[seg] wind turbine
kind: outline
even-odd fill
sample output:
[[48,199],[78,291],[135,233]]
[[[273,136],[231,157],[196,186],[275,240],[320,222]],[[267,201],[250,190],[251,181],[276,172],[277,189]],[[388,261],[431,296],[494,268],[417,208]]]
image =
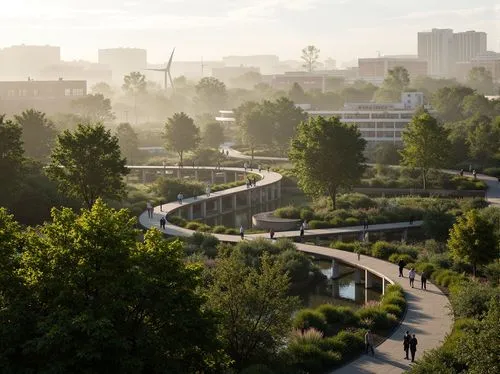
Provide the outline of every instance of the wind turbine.
[[172,77],[170,71],[174,53],[175,51],[175,47],[172,51],[171,55],[167,64],[165,68],[156,69],[152,68],[151,69],[147,69],[145,70],[153,71],[164,72],[164,87],[166,91],[168,86],[168,81],[170,81],[170,85],[173,90],[174,88]]

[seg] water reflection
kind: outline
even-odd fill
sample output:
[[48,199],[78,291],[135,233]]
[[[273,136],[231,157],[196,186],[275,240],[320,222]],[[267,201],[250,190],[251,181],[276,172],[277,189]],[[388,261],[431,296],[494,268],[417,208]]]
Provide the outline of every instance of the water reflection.
[[314,308],[322,304],[328,303],[333,305],[359,307],[370,301],[378,301],[381,295],[381,285],[374,282],[373,288],[365,289],[364,284],[356,284],[355,277],[355,273],[356,269],[342,264],[340,266],[340,277],[336,279],[331,279],[332,273],[331,261],[327,260],[316,260],[315,263],[320,267],[321,271],[326,277],[323,281],[297,294],[302,300],[304,306]]

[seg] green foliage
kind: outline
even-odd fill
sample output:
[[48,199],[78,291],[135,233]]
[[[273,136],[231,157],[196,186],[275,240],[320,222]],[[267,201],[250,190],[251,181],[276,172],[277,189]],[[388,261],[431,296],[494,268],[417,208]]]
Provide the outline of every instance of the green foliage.
[[166,141],[165,149],[175,151],[179,156],[179,161],[182,166],[183,162],[183,155],[185,151],[195,149],[200,140],[199,132],[199,128],[195,126],[193,119],[183,112],[178,113],[174,113],[174,115],[168,119],[165,125],[165,132],[164,136]]
[[19,115],[14,116],[15,121],[22,129],[22,140],[26,156],[34,159],[38,161],[46,161],[50,153],[51,148],[55,140],[56,133],[52,122],[48,119],[46,117],[45,113],[31,109],[30,109],[23,112]]
[[303,66],[308,72],[312,72],[314,69],[317,62],[319,58],[320,49],[313,45],[308,45],[302,49],[301,59],[304,63]]
[[109,98],[105,98],[102,94],[91,94],[77,99],[72,102],[72,107],[76,110],[76,114],[82,118],[83,118],[85,123],[99,123],[103,122],[112,121],[115,117],[112,110],[111,102]]
[[202,137],[203,144],[211,148],[218,148],[224,141],[225,137],[223,128],[221,124],[217,122],[211,122],[205,126]]
[[301,213],[300,209],[290,205],[288,206],[279,208],[274,211],[274,216],[282,218],[293,219],[299,219],[300,217],[300,213]]
[[378,241],[372,245],[372,256],[375,257],[387,260],[393,254],[397,253],[398,251],[398,246],[395,244],[383,241]]
[[483,284],[476,281],[466,281],[468,282],[455,283],[450,289],[450,294],[449,298],[454,314],[458,318],[480,318],[488,309],[488,304],[491,299],[495,297],[500,297],[500,289],[491,287],[489,284]]
[[317,197],[327,195],[332,199],[334,209],[336,209],[336,196],[341,188],[349,189],[360,180],[363,173],[365,160],[363,154],[366,142],[357,128],[343,124],[335,117],[328,119],[317,117],[301,124],[298,128],[290,149],[289,156],[294,165],[294,171],[297,176],[299,186],[307,193]]
[[325,316],[321,312],[311,309],[303,309],[295,314],[293,321],[293,326],[295,329],[306,330],[310,328],[313,328],[324,333],[327,327],[326,320]]
[[24,157],[23,156],[24,152],[21,138],[22,136],[22,129],[17,125],[8,120],[4,121],[4,116],[0,116],[0,206],[8,206],[12,199],[16,194],[20,182]]
[[452,214],[448,213],[444,207],[435,207],[434,209],[428,210],[425,213],[423,219],[423,229],[427,237],[435,240],[441,242],[445,242],[448,238],[450,229],[452,228],[455,221],[455,217]]
[[51,161],[47,169],[48,176],[57,182],[59,189],[69,196],[81,199],[87,207],[91,207],[99,197],[116,199],[120,199],[126,190],[122,178],[130,171],[125,167],[126,161],[122,159],[117,137],[112,135],[102,124],[96,125],[79,125],[73,133],[67,130],[58,136],[56,145],[51,156]]
[[202,113],[216,114],[221,108],[224,108],[226,103],[228,94],[224,83],[213,77],[203,77],[198,83],[195,88],[196,92],[195,103],[199,108]]
[[162,196],[165,201],[175,201],[179,193],[183,193],[185,198],[189,197],[196,196],[203,194],[205,190],[205,186],[201,183],[193,180],[188,180],[173,178],[160,178],[155,182],[154,189],[158,195]]
[[116,135],[118,138],[120,148],[122,156],[126,159],[128,164],[131,165],[138,161],[139,153],[138,147],[139,143],[137,134],[129,123],[120,123],[116,130]]
[[309,228],[312,229],[319,229],[328,228],[332,227],[332,224],[328,222],[319,220],[311,220],[308,224]]
[[470,263],[473,267],[474,276],[475,274],[477,265],[481,265],[486,264],[495,258],[498,253],[498,242],[494,234],[494,229],[493,225],[479,215],[478,210],[470,210],[457,220],[450,232],[450,237],[448,241],[448,246],[453,257]]
[[305,253],[297,251],[295,248],[283,251],[277,256],[278,260],[282,261],[284,265],[283,266],[286,272],[289,276],[292,283],[295,284],[309,281],[310,275],[314,273],[320,273],[313,265],[311,261]]
[[447,140],[447,132],[438,123],[436,119],[427,112],[423,111],[416,114],[402,135],[404,146],[402,153],[401,151],[403,164],[408,166],[420,168],[423,181],[423,188],[426,189],[427,176],[430,169],[439,168],[445,165],[448,155],[449,144]]
[[281,346],[283,338],[288,334],[290,326],[290,316],[297,306],[296,298],[288,296],[289,278],[284,271],[284,265],[282,261],[273,261],[266,252],[260,257],[259,266],[247,266],[244,253],[237,247],[232,251],[220,259],[212,274],[212,280],[208,292],[208,305],[221,316],[222,320],[219,333],[226,350],[233,360],[237,368],[245,367],[254,360],[258,358],[260,363],[270,362],[277,351]]
[[[219,365],[219,354],[214,316],[204,307],[205,299],[195,291],[201,284],[201,267],[184,264],[181,242],[165,242],[160,232],[153,230],[146,232],[143,242],[137,242],[138,232],[135,228],[136,222],[125,210],[115,211],[109,208],[99,198],[90,210],[83,210],[80,216],[68,209],[52,210],[52,221],[35,230],[16,234],[14,224],[0,214],[2,261],[2,276],[17,276],[17,280],[11,278],[8,286],[0,279],[2,298],[0,338],[0,372],[68,372],[77,373],[100,372],[149,373],[205,371]],[[9,256],[7,251],[21,234],[23,240],[16,247],[16,262],[10,261],[10,269],[4,265]],[[14,290],[17,296],[9,297]]]

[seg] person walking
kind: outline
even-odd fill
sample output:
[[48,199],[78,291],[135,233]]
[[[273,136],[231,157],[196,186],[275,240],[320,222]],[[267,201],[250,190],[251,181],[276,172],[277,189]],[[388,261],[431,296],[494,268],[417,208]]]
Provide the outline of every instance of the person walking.
[[409,331],[406,331],[406,332],[403,339],[403,346],[405,353],[405,359],[409,360],[409,351],[411,336],[409,333]]
[[244,238],[244,229],[242,225],[240,227],[240,235],[242,241]]
[[415,334],[413,334],[412,337],[409,342],[409,347],[411,355],[411,362],[414,362],[416,350],[417,350],[417,346],[418,342],[415,336]]
[[178,196],[177,194],[177,199],[180,205],[181,203],[182,205],[183,201],[184,196],[182,192],[179,192]]
[[474,180],[478,179],[477,178],[477,173],[475,169],[472,171],[472,172]]
[[421,275],[421,289],[427,290],[426,289],[427,275],[426,271],[423,271]]
[[148,201],[146,205],[147,210],[148,214],[148,218],[153,218],[153,209],[152,205],[150,201]]
[[205,190],[207,197],[210,197],[211,189],[209,185],[207,185]]
[[166,221],[164,217],[163,216],[160,220],[160,228],[164,230],[165,230]]
[[373,336],[371,332],[371,330],[368,330],[365,335],[365,353],[368,354],[371,349],[372,356],[374,356],[374,355]]
[[305,230],[305,226],[303,222],[300,226],[300,230],[299,233],[301,242],[303,241]]
[[260,165],[259,163],[258,168],[259,174],[261,172],[262,168],[261,163]]
[[414,219],[413,215],[410,215],[409,220],[409,224],[412,225],[414,221]]
[[404,277],[403,271],[405,264],[405,263],[401,258],[398,263],[399,271],[399,277]]
[[416,274],[415,270],[416,269],[412,268],[411,269],[409,272],[409,283],[412,288],[414,288],[414,282]]
[[269,174],[270,170],[270,166],[267,166],[267,171]]
[[363,223],[363,230],[368,230],[368,225],[369,227],[368,223],[368,219],[366,218],[364,218]]
[[274,238],[275,232],[273,228],[271,228],[269,232],[270,238],[272,241]]

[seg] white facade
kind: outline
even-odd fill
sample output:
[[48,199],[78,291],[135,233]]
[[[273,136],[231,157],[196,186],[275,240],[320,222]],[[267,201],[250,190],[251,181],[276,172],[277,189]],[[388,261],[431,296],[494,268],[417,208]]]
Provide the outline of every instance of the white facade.
[[455,58],[457,62],[468,62],[478,56],[486,53],[487,49],[487,35],[485,32],[467,31],[465,32],[455,33],[454,36]]
[[215,117],[215,120],[222,124],[223,125],[229,125],[235,122],[234,113],[232,110],[219,110],[219,116]]
[[359,129],[364,139],[370,142],[390,142],[397,143],[402,141],[402,133],[411,120],[417,108],[423,106],[423,93],[419,92],[406,92],[402,94],[401,102],[397,103],[348,103],[343,110],[335,111],[307,111],[309,116],[338,117],[342,123],[355,124]]

